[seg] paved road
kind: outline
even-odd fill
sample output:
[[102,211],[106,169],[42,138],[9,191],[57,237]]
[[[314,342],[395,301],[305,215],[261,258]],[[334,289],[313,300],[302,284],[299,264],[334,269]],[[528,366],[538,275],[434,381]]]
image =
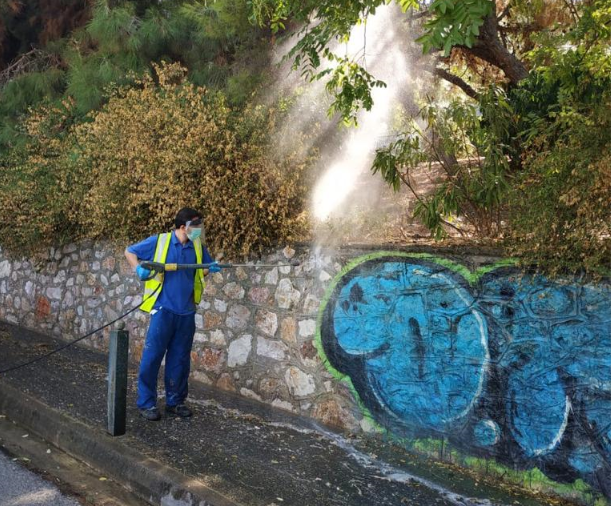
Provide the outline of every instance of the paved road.
[[56,487],[25,468],[20,464],[0,452],[0,506],[79,506],[79,503],[74,500],[63,495]]

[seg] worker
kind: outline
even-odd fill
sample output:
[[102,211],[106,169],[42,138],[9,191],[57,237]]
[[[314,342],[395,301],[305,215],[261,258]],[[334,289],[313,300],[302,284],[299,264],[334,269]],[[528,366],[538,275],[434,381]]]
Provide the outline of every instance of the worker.
[[[187,398],[191,351],[195,329],[195,312],[205,286],[204,277],[210,272],[220,272],[220,267],[213,260],[201,241],[202,227],[202,214],[191,208],[183,208],[176,214],[174,231],[152,236],[125,249],[125,256],[139,278],[145,282],[145,293],[140,308],[152,314],[139,368],[137,405],[141,416],[150,421],[158,421],[161,417],[157,404],[157,379],[162,360],[165,354],[165,411],[167,415],[185,418],[192,416],[192,410],[184,403]],[[152,261],[164,263],[195,264],[211,264],[207,270],[179,270],[157,274],[141,266],[138,261]]]

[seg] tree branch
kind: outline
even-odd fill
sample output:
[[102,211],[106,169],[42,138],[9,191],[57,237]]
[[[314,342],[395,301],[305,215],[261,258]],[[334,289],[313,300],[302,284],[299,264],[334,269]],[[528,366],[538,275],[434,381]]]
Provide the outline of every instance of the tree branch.
[[577,23],[580,19],[580,15],[574,4],[575,3],[571,0],[564,0],[564,3],[568,9],[575,23]]
[[499,38],[497,19],[494,14],[486,17],[484,23],[480,29],[480,33],[476,42],[472,48],[461,46],[464,50],[501,69],[512,84],[515,84],[528,76],[527,70],[522,62],[513,54],[504,47]]
[[499,23],[502,19],[508,15],[511,8],[511,4],[509,3],[500,14],[501,15],[497,16],[497,22]]
[[420,19],[431,15],[431,12],[427,10],[423,10],[416,13],[413,12],[409,15],[409,19],[412,20]]
[[[407,171],[405,175],[400,172],[398,172],[401,180],[409,189],[415,197],[421,204],[426,205],[425,200],[417,193],[412,184],[410,177],[409,171]],[[456,226],[441,217],[440,216],[440,221],[444,224],[456,230],[461,236],[465,236],[465,232]]]
[[475,100],[479,100],[479,94],[467,83],[464,80],[457,76],[444,69],[436,67],[431,72],[435,75],[458,87],[463,90],[466,94]]
[[59,66],[60,62],[57,57],[37,48],[34,48],[29,51],[20,55],[11,62],[0,73],[0,88],[15,78],[28,72],[43,71],[52,66]]

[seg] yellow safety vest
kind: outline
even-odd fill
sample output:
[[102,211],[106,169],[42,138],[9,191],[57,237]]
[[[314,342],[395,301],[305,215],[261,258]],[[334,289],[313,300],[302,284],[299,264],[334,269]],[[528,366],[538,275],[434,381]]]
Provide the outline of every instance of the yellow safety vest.
[[[146,312],[150,312],[153,308],[156,301],[163,287],[157,288],[163,284],[164,277],[164,273],[158,273],[155,277],[145,282],[144,296],[140,309]],[[165,263],[173,232],[160,234],[158,237],[153,262]],[[205,285],[203,269],[196,269],[194,280],[194,301],[196,305],[200,302]],[[198,237],[193,243],[196,256],[196,263],[202,263],[203,251],[200,239]]]

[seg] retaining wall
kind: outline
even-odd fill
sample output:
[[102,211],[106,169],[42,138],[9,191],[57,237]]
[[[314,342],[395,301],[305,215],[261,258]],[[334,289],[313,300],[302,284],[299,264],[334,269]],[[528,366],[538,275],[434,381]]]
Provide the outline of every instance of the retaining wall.
[[[349,249],[330,251],[288,247],[263,257],[259,263],[282,263],[296,256],[300,266],[231,268],[210,277],[196,317],[197,329],[192,355],[192,376],[200,381],[356,432],[380,432],[399,437],[407,446],[480,469],[492,469],[533,485],[594,502],[598,493],[610,496],[610,283],[584,284],[576,279],[550,280],[541,276],[522,274],[504,259],[467,252],[418,252]],[[123,257],[122,249],[106,244],[83,244],[50,251],[47,258],[37,263],[0,258],[0,319],[70,338],[89,332],[140,302],[142,287]],[[132,358],[139,359],[149,317],[138,311],[127,318]],[[89,339],[90,347],[106,348],[108,329]]]

